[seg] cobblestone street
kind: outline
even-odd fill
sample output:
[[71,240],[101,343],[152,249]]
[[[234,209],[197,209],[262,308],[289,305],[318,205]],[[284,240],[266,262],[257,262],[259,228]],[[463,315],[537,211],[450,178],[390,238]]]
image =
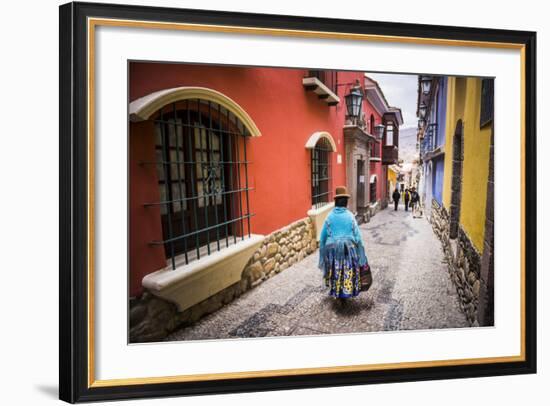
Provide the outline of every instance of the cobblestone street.
[[361,294],[347,303],[341,304],[329,296],[323,283],[321,271],[317,268],[318,250],[311,255],[244,294],[233,302],[191,326],[179,330],[167,337],[168,341],[179,340],[302,335],[417,329],[450,328],[467,327],[468,323],[459,306],[457,292],[449,276],[440,243],[425,218],[414,219],[401,205],[397,212],[391,208],[381,211],[366,224],[360,226],[373,276],[373,284],[370,290]]

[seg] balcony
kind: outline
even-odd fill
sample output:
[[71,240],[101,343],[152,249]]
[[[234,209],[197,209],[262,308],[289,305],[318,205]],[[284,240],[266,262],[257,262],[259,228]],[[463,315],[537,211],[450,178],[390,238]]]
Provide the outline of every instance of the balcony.
[[393,145],[385,145],[383,146],[382,155],[382,163],[383,165],[387,165],[398,164],[398,150],[397,146]]
[[318,98],[326,102],[330,106],[336,105],[340,102],[340,98],[337,95],[337,71],[310,70],[307,75],[303,78],[302,83],[306,91],[312,91],[317,94]]
[[425,138],[422,138],[418,143],[420,154],[420,158],[424,159],[424,155],[426,155],[426,145]]
[[421,142],[420,149],[420,154],[421,158],[425,160],[429,160],[439,155],[444,152],[444,147],[437,145],[437,123],[430,123],[427,127],[424,137]]

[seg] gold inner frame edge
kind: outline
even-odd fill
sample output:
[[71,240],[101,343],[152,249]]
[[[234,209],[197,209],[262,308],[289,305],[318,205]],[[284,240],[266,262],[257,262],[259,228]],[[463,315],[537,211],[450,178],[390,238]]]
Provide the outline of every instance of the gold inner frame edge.
[[[88,388],[120,386],[234,379],[255,378],[370,371],[406,368],[418,368],[480,364],[488,364],[526,361],[525,337],[526,332],[525,317],[525,138],[526,134],[525,121],[526,98],[525,93],[525,44],[493,42],[379,35],[251,27],[223,25],[155,22],[151,21],[99,18],[88,18],[87,30],[88,60],[87,66],[88,94],[88,269],[87,277],[88,287]],[[95,304],[94,253],[94,228],[95,152],[94,148],[95,120],[95,26],[108,26],[204,32],[235,33],[240,34],[350,40],[444,46],[474,47],[519,50],[521,70],[520,130],[521,144],[520,158],[521,180],[521,223],[520,316],[520,326],[521,348],[519,355],[511,356],[393,363],[285,369],[259,371],[225,372],[205,374],[194,374],[170,376],[95,380],[95,350],[94,329],[95,321],[94,308]]]

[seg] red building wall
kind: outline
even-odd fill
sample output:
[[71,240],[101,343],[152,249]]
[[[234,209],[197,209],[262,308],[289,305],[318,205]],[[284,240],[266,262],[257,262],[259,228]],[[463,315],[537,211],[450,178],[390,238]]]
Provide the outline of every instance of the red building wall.
[[129,177],[130,181],[129,216],[130,225],[129,242],[130,296],[137,296],[142,291],[141,280],[147,274],[166,266],[166,259],[163,247],[159,245],[153,246],[149,244],[151,240],[162,240],[162,232],[160,206],[145,207],[143,203],[158,202],[160,198],[156,169],[154,165],[142,165],[141,162],[155,162],[155,151],[154,128],[152,120],[138,123],[131,123],[130,127],[131,141],[129,145]]
[[[332,154],[332,187],[346,184],[343,130],[346,112],[344,97],[355,80],[363,81],[363,72],[338,72],[338,91],[341,101],[337,106],[330,107],[313,92],[305,91],[301,83],[308,70],[269,68],[257,68],[151,63],[130,63],[130,102],[158,90],[183,86],[207,87],[219,91],[234,100],[248,113],[263,135],[249,139],[247,144],[248,158],[252,163],[249,167],[249,186],[256,189],[250,193],[250,208],[255,215],[251,220],[252,233],[268,234],[292,222],[305,217],[311,206],[310,151],[304,147],[312,133],[319,131],[329,131],[336,143],[337,151]],[[149,231],[161,236],[160,216],[139,207],[139,201],[158,193],[158,183],[149,177],[149,183],[134,175],[140,172],[137,157],[145,155],[145,148],[154,153],[153,139],[145,140],[143,135],[135,137],[137,128],[133,123],[130,130],[130,199],[136,201],[131,208],[130,226],[132,235],[142,227],[143,217],[156,218],[158,222],[158,229],[149,224]],[[165,265],[161,248],[147,261],[141,260],[147,253],[143,241],[137,241],[137,245],[129,254],[137,256],[130,266],[131,278],[130,295],[135,296],[141,292],[141,279],[147,274]],[[372,109],[368,103],[364,104],[368,118]],[[341,163],[337,164],[337,155],[341,155]],[[380,116],[374,113],[379,121]]]
[[[377,199],[379,200],[383,198],[385,189],[383,185],[384,168],[380,161],[370,161],[369,166],[369,178],[373,175],[377,175]],[[371,115],[374,117],[374,125],[382,124],[382,117],[374,108],[371,104],[367,101],[364,105],[365,116],[370,119]],[[382,150],[383,142],[381,141],[375,144],[378,153],[374,156],[382,157]],[[371,199],[370,194],[369,196],[369,202]],[[368,180],[370,184],[370,179],[368,179]],[[370,186],[369,188],[369,194],[370,192]]]

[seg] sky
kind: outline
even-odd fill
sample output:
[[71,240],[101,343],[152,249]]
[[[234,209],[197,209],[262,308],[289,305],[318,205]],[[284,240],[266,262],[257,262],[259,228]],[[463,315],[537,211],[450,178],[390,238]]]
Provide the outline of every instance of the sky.
[[416,127],[417,125],[416,109],[418,84],[418,75],[412,75],[392,74],[372,73],[367,72],[368,76],[377,81],[387,100],[389,105],[401,108],[403,116],[404,124],[401,128]]

